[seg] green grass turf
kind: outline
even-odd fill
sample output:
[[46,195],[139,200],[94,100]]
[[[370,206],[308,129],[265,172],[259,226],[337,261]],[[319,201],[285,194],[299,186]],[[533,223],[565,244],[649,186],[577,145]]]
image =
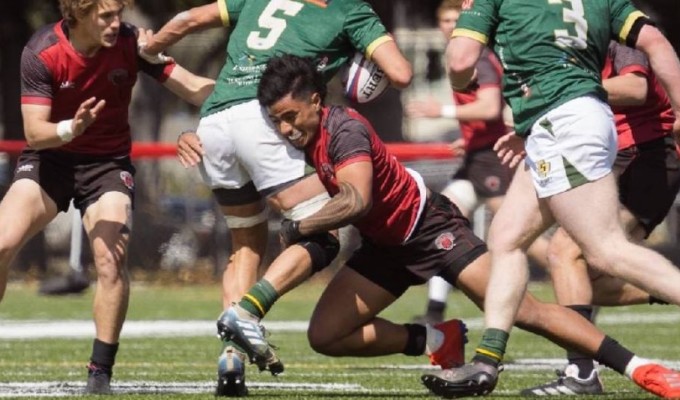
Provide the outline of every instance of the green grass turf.
[[[270,339],[281,348],[278,353],[286,365],[286,374],[276,378],[249,368],[247,379],[257,387],[251,389],[251,398],[268,399],[431,399],[419,380],[426,358],[399,356],[371,358],[329,358],[314,353],[308,346],[304,332],[274,332]],[[212,384],[215,374],[215,360],[221,344],[213,337],[175,338],[122,338],[113,382],[139,382],[200,383],[206,387],[201,394],[119,394],[115,398],[132,399],[203,399],[212,397]],[[85,376],[85,365],[91,349],[91,339],[43,339],[39,340],[0,340],[0,384],[12,382],[82,382]],[[221,310],[219,286],[172,286],[174,287],[134,286],[128,320],[214,320]],[[90,319],[93,288],[81,297],[40,297],[33,286],[11,285],[0,307],[0,330],[3,320],[38,319]],[[677,333],[677,322],[639,325],[603,324],[603,329],[643,356],[671,360],[680,359],[680,340]],[[316,283],[305,285],[287,295],[276,304],[268,320],[307,320],[323,286]],[[508,360],[524,358],[560,358],[564,352],[546,340],[519,330],[514,330],[508,351]],[[506,399],[519,399],[518,392],[522,388],[544,382],[555,377],[548,368],[536,370],[507,370],[492,397]],[[426,288],[422,286],[411,289],[382,315],[398,322],[407,322],[415,315],[423,311],[426,301]],[[614,399],[644,399],[653,397],[642,392],[635,385],[611,371],[605,370],[602,375],[609,395],[599,398]],[[482,315],[459,293],[454,293],[449,302],[448,317],[478,318]],[[603,310],[602,315],[634,313],[658,313],[679,315],[675,308],[666,306],[638,306]],[[346,385],[345,389],[286,387],[295,384],[329,384]],[[532,291],[545,299],[550,299],[550,290],[544,285],[532,285]],[[467,349],[470,354],[482,331],[473,328]]]

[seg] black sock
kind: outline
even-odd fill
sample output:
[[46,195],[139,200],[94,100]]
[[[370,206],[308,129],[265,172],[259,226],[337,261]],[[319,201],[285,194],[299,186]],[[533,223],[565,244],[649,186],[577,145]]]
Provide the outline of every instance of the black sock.
[[625,372],[626,367],[630,362],[634,356],[634,354],[624,347],[620,345],[617,341],[606,335],[598,350],[595,358],[598,362],[611,368],[623,375]]
[[669,303],[665,301],[654,296],[650,295],[649,298],[649,302],[650,306],[652,304],[669,305]]
[[[569,364],[573,364],[577,366],[579,370],[578,378],[582,379],[587,379],[595,368],[592,358],[576,351],[568,350],[567,353],[567,357]],[[567,307],[575,311],[588,320],[592,322],[593,312],[593,307],[590,305],[571,305]]]
[[444,312],[446,308],[446,302],[439,301],[430,299],[427,306],[427,316],[430,316],[440,320],[444,320],[443,319]]
[[98,367],[106,370],[111,371],[115,363],[115,359],[118,348],[118,343],[114,344],[109,344],[101,341],[96,338],[93,343],[93,346],[91,358],[91,362],[95,364]]
[[407,342],[402,354],[413,356],[418,356],[424,354],[426,346],[427,334],[427,330],[424,325],[414,324],[404,324],[405,328],[406,328],[408,333],[408,337]]

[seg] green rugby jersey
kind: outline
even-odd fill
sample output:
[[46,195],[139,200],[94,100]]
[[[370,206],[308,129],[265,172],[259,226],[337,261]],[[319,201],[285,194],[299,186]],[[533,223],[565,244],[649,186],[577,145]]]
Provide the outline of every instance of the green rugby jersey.
[[526,136],[536,120],[550,110],[572,99],[586,95],[594,95],[606,101],[607,97],[601,83],[601,74],[610,39],[624,43],[634,22],[644,15],[631,5],[629,0],[475,0],[471,7],[463,11],[451,37],[464,36],[492,45],[504,69],[503,95],[512,109],[517,135]]
[[357,50],[363,52],[369,60],[374,48],[391,39],[381,21],[369,5],[361,0],[218,0],[223,24],[231,29],[227,49],[226,62],[219,75],[213,92],[203,105],[201,112],[203,117],[239,103],[255,99],[259,81],[269,58],[286,53],[316,59],[326,78],[330,79],[337,71]]

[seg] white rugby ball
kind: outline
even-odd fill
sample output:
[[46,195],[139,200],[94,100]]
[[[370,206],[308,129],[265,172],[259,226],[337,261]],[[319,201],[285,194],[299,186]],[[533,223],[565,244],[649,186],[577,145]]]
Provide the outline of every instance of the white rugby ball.
[[365,103],[375,99],[381,95],[387,88],[390,84],[389,80],[383,70],[374,63],[365,58],[361,53],[357,52],[350,61],[347,68],[343,79],[345,95],[349,100],[360,103]]

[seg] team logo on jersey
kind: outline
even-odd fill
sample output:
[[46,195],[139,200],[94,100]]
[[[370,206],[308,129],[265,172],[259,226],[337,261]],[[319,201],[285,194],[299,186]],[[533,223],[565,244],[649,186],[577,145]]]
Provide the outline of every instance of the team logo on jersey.
[[129,73],[126,69],[118,68],[110,71],[108,75],[108,80],[113,84],[117,86],[121,86],[126,84],[129,80]]
[[74,89],[75,87],[75,83],[71,81],[68,80],[61,83],[59,88],[60,90],[67,89]]
[[537,164],[537,172],[540,178],[543,179],[547,178],[547,177],[551,170],[551,163],[547,161],[543,160],[539,160]]
[[133,177],[131,173],[126,171],[122,171],[120,174],[120,177],[123,183],[129,190],[133,190],[134,188],[134,181]]
[[34,169],[34,165],[32,164],[22,164],[24,165],[20,165],[16,170],[16,173],[29,172],[30,172]]
[[484,184],[486,188],[493,192],[495,192],[499,190],[501,182],[501,179],[497,176],[489,176],[485,178]]
[[446,232],[439,235],[435,240],[435,245],[437,249],[449,251],[455,246],[455,238],[453,234],[449,232]]

